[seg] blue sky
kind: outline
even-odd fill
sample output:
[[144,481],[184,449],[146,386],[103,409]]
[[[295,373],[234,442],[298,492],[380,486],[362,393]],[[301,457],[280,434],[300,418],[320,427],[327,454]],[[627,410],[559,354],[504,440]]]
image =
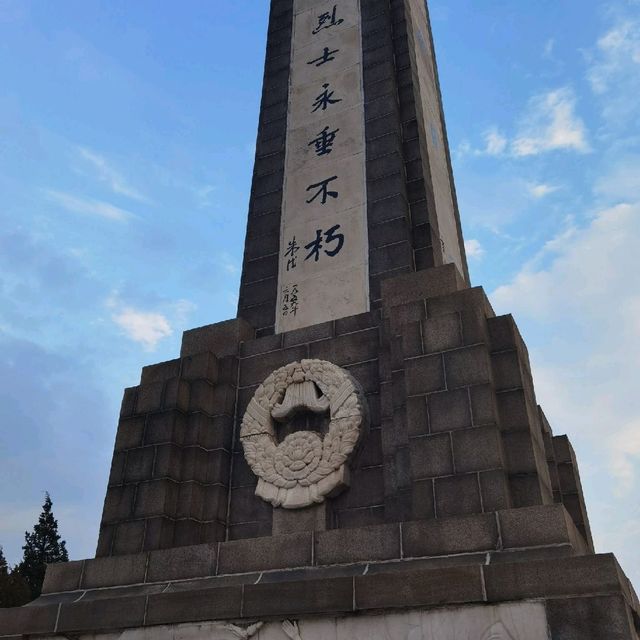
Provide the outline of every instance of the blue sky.
[[[268,1],[188,0],[181,2],[62,0],[54,3],[0,0],[0,539],[10,563],[18,561],[24,530],[32,527],[48,489],[72,558],[93,556],[123,387],[136,385],[141,366],[177,357],[182,330],[234,317],[259,105]],[[594,1],[434,0],[430,3],[458,193],[473,282],[485,286],[498,313],[513,313],[529,346],[538,396],[556,432],[570,434],[578,454],[598,551],[615,551],[637,586],[640,582],[640,500],[640,412],[637,365],[640,360],[640,279],[638,275],[640,231],[640,6],[639,0]]]

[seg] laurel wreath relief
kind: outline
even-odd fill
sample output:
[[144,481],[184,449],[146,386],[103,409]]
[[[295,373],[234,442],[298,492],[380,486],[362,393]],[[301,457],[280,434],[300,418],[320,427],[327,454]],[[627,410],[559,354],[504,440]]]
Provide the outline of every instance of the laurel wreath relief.
[[[302,360],[276,370],[259,386],[246,411],[242,423],[240,436],[247,462],[259,479],[255,493],[275,506],[292,509],[301,508],[324,501],[327,496],[334,495],[348,484],[348,458],[353,452],[360,438],[366,418],[366,402],[358,384],[347,371],[327,361],[315,360]],[[306,404],[298,402],[312,410],[324,399],[328,400],[330,419],[329,427],[324,439],[314,431],[295,431],[278,444],[273,414],[281,415],[286,392],[299,399],[308,396],[309,383],[316,385],[324,398],[311,398]],[[298,386],[297,393],[291,388]]]

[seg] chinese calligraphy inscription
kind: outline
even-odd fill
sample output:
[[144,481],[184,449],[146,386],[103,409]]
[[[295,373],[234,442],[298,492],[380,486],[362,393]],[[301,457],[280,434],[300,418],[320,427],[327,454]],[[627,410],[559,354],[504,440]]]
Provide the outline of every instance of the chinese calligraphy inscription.
[[368,245],[366,219],[364,108],[360,5],[360,0],[322,1],[294,0],[294,16],[286,155],[286,175],[281,218],[277,331],[282,332],[368,311]]

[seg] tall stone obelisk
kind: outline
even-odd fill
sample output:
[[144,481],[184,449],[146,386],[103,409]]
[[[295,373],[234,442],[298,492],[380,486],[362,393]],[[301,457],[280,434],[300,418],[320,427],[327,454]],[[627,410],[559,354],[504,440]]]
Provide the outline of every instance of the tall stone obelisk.
[[380,282],[392,276],[452,262],[467,282],[468,274],[455,195],[430,30],[424,3],[417,0],[401,4],[344,0],[338,3],[295,2],[272,8],[264,88],[238,314],[256,326],[260,335],[274,330],[282,332],[368,311],[380,304]]
[[575,456],[567,436],[555,436],[537,401],[526,346],[511,316],[496,316],[482,288],[470,288],[426,6],[419,0],[272,0],[262,101],[237,319],[184,332],[180,358],[144,368],[139,385],[125,391],[95,558],[51,566],[47,571],[43,596],[26,608],[0,611],[0,638],[157,639],[349,640],[381,637],[399,640],[638,640],[640,606],[635,592],[611,554],[595,554]]

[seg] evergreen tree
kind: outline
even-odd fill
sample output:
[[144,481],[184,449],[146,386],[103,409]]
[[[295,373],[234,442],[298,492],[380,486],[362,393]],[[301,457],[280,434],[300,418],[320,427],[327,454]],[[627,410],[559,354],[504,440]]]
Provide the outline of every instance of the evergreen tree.
[[41,592],[47,563],[49,564],[68,561],[68,555],[65,544],[58,532],[58,524],[52,513],[52,500],[47,492],[46,496],[38,522],[31,533],[25,531],[25,544],[23,548],[24,553],[22,562],[16,567],[17,571],[24,579],[28,585],[33,599],[37,598]]
[[0,547],[0,608],[14,607],[23,605],[31,600],[31,592],[25,580],[18,574],[16,570],[10,571],[1,546]]

